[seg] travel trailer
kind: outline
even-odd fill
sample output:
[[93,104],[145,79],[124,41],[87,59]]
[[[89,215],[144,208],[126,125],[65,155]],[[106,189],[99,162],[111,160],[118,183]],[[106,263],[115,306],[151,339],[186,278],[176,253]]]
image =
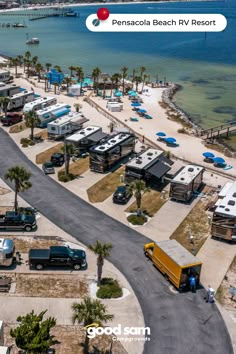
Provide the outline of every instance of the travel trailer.
[[7,84],[3,82],[0,82],[0,97],[9,97],[14,95],[20,92],[20,86],[18,86],[15,84]]
[[34,100],[35,96],[33,91],[26,91],[25,89],[25,91],[18,93],[10,97],[10,101],[8,104],[8,111],[15,110],[19,108],[22,108],[25,104]]
[[10,71],[2,69],[0,69],[0,82],[7,82],[10,78]]
[[47,108],[48,107],[56,104],[57,103],[57,99],[54,97],[41,97],[31,102],[25,104],[23,110],[24,114],[25,113],[32,111],[36,111]]
[[50,137],[56,139],[64,137],[66,135],[71,134],[78,130],[82,129],[83,124],[89,120],[83,116],[83,114],[75,112],[69,112],[68,114],[59,118],[58,118],[51,122],[47,124],[48,137]]
[[37,111],[37,114],[40,120],[40,123],[37,125],[42,128],[48,127],[47,126],[47,124],[52,121],[69,113],[71,109],[71,106],[68,105],[63,103],[58,103],[56,104],[51,106]]
[[0,239],[0,266],[8,266],[12,265],[15,248],[13,241],[11,239],[1,238]]

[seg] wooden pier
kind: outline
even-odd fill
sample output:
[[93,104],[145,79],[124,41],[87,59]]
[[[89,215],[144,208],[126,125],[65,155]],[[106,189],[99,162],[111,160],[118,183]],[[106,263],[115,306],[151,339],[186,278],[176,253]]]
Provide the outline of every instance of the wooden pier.
[[217,139],[218,138],[224,136],[228,137],[231,133],[236,132],[236,121],[232,121],[232,122],[227,123],[211,128],[204,130],[203,129],[200,133],[201,138],[205,140]]
[[47,9],[42,9],[28,10],[26,9],[21,11],[11,12],[0,12],[0,16],[15,17],[28,17],[29,21],[33,21],[46,18],[53,17],[78,17],[81,15],[77,12],[72,11],[70,8],[48,8],[50,9],[45,8]]

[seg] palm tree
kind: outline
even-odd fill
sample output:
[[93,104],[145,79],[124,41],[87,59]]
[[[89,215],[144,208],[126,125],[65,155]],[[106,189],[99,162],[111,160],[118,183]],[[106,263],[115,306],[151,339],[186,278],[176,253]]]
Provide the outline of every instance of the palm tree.
[[31,111],[26,113],[25,112],[24,118],[26,122],[26,126],[30,128],[31,130],[30,139],[33,140],[34,138],[34,130],[37,125],[41,122],[36,112],[35,111]]
[[46,63],[45,66],[47,71],[49,71],[49,70],[52,65],[51,63]]
[[23,56],[22,55],[18,55],[17,58],[18,58],[20,67],[22,66],[23,60]]
[[21,166],[15,166],[7,170],[5,177],[6,180],[10,180],[14,185],[15,192],[14,205],[15,213],[17,213],[18,207],[18,202],[17,197],[19,192],[22,192],[28,189],[32,186],[31,182],[29,180],[31,176],[31,173]]
[[65,176],[68,176],[69,174],[70,161],[71,157],[74,153],[75,152],[75,148],[73,144],[69,144],[65,141],[63,146],[62,147],[62,151],[64,152],[65,158]]
[[142,180],[134,180],[133,183],[132,181],[128,187],[129,191],[134,195],[136,200],[137,210],[138,214],[141,214],[141,207],[142,195],[145,193],[150,191],[150,190],[146,185],[146,183]]
[[17,58],[12,58],[11,60],[12,64],[15,68],[15,76],[17,76],[17,67],[19,63],[19,59],[16,57]]
[[121,70],[122,72],[122,86],[123,90],[122,88],[123,95],[124,97],[125,87],[125,79],[127,76],[127,74],[128,68],[124,66]]
[[[88,328],[91,324],[95,323],[101,326],[102,324],[112,320],[114,316],[111,314],[107,313],[107,308],[102,302],[98,300],[94,300],[89,297],[85,297],[82,302],[78,303],[73,303],[72,308],[73,312],[72,319],[73,324],[77,323],[81,325],[82,324],[83,326]],[[87,331],[86,332],[86,336],[84,346],[84,354],[88,354],[89,352],[89,339]]]
[[40,82],[40,74],[43,69],[43,66],[39,63],[38,62],[35,66],[35,70],[38,75],[38,82]]
[[[83,81],[84,75],[82,67],[79,66],[75,68],[77,79],[78,77],[78,83],[81,83]],[[82,85],[81,88],[82,90]]]
[[9,102],[10,102],[10,98],[8,97],[0,97],[0,106],[2,110],[3,111],[5,116],[6,116],[8,108]]
[[136,69],[133,69],[132,74],[132,82],[134,82],[135,75],[136,73]]
[[69,89],[69,85],[73,83],[72,79],[70,78],[72,77],[66,77],[63,79],[63,83],[66,84],[67,94],[68,94]]
[[31,55],[31,54],[28,50],[25,54],[25,57],[28,61],[30,59]]
[[59,73],[62,72],[61,67],[59,65],[55,65],[54,67]]
[[83,106],[79,103],[75,103],[74,106],[76,110],[76,112],[80,112],[79,111],[82,107]]
[[29,78],[30,75],[30,69],[31,61],[27,59],[26,60],[25,58],[24,63],[27,68],[27,72]]
[[70,77],[73,77],[73,71],[77,70],[75,69],[77,68],[73,66],[69,66],[68,68],[70,71]]
[[98,84],[98,79],[101,73],[101,70],[97,67],[93,69],[92,75],[94,83],[93,84],[94,88],[94,92],[96,92],[98,87],[97,88]]
[[59,89],[59,84],[60,83],[57,82],[53,83],[54,87],[54,94],[56,94],[57,90],[58,87]]
[[102,271],[104,263],[104,259],[110,256],[110,253],[113,246],[109,243],[106,244],[105,242],[104,244],[100,241],[98,239],[94,245],[89,245],[88,248],[95,253],[96,256],[97,254],[97,284],[99,287],[101,282],[102,276]]
[[134,80],[136,86],[136,90],[138,93],[138,87],[139,83],[143,82],[142,81],[142,78],[140,76],[136,76],[135,75]]
[[34,56],[31,61],[32,66],[34,69],[38,61],[38,56]]
[[111,91],[110,96],[114,95],[113,94],[113,89],[114,83],[116,80],[116,76],[112,75],[110,79],[111,81]]
[[141,81],[143,79],[143,75],[146,70],[146,68],[142,66],[140,68],[140,73]]
[[113,75],[115,82],[115,89],[118,90],[118,87],[119,81],[121,77],[120,73],[114,73]]
[[144,85],[146,81],[146,80],[148,77],[148,75],[146,74],[144,74],[143,77],[142,87],[141,91],[143,92]]
[[106,83],[108,80],[108,78],[104,76],[103,81],[103,99],[105,99],[106,95]]

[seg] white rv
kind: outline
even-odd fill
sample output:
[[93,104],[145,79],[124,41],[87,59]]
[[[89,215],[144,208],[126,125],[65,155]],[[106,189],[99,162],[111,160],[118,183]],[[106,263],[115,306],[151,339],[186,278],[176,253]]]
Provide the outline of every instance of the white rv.
[[3,266],[8,266],[12,265],[15,248],[13,241],[10,239],[0,238],[0,265]]
[[10,78],[10,71],[8,70],[0,69],[0,82],[5,82],[9,80]]
[[37,111],[37,114],[40,120],[39,127],[43,128],[47,127],[47,124],[52,121],[69,113],[71,109],[71,106],[68,105],[63,103],[58,103],[56,104],[51,106],[44,109],[40,110]]
[[57,103],[57,99],[54,97],[42,97],[30,102],[25,104],[23,110],[24,114],[25,113],[33,111],[36,111],[47,108],[48,107],[56,104]]
[[83,115],[83,114],[76,112],[71,112],[66,115],[59,118],[51,122],[47,125],[48,136],[52,138],[60,138],[68,134],[74,133],[76,131],[82,128],[83,123],[87,122],[88,120]]
[[11,98],[10,96],[10,101],[8,104],[8,111],[17,109],[23,107],[26,103],[31,102],[34,100],[35,96],[33,91],[26,91],[26,90],[22,92],[14,95]]

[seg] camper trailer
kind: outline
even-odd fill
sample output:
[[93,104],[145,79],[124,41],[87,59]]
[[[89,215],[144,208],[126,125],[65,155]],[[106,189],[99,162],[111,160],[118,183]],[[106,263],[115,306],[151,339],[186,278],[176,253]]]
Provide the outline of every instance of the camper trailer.
[[35,96],[33,91],[26,91],[26,90],[24,91],[16,94],[11,97],[10,96],[10,101],[8,104],[8,111],[15,110],[19,108],[22,108],[26,103],[31,102],[34,100]]
[[196,193],[202,184],[204,168],[200,166],[196,165],[187,165],[175,176],[171,182],[170,189],[170,198],[171,198],[178,201],[188,202],[192,197],[194,193]]
[[18,86],[15,84],[7,84],[3,82],[0,82],[0,97],[9,97],[14,95],[20,92],[20,86]]
[[53,105],[54,105],[57,103],[57,99],[54,97],[42,97],[30,102],[25,104],[23,110],[24,113],[41,110]]
[[2,69],[0,69],[0,82],[7,82],[10,78],[10,71]]
[[39,127],[43,128],[47,127],[47,124],[52,121],[69,113],[71,109],[71,106],[68,105],[63,103],[58,103],[56,104],[51,106],[37,111],[37,114],[40,120]]
[[218,199],[215,205],[215,209],[213,213],[211,228],[211,234],[212,238],[226,240],[230,242],[236,242],[236,182],[232,183],[227,182],[218,195]]
[[131,133],[118,133],[111,136],[103,142],[98,145],[94,146],[90,149],[90,170],[96,172],[104,173],[108,170],[120,160],[125,157],[134,152],[135,146],[135,135]]
[[170,169],[173,162],[167,158],[162,150],[152,149],[151,148],[142,152],[126,164],[125,171],[125,178],[126,182],[131,182],[136,179],[142,179],[146,182],[152,182],[159,185],[163,178]]
[[11,239],[1,238],[0,239],[0,266],[9,266],[12,264],[13,260],[14,253],[15,249],[13,241]]
[[107,134],[102,132],[102,128],[97,126],[92,126],[92,125],[86,127],[72,135],[66,138],[66,141],[73,144],[77,150],[76,153],[80,154],[81,151],[84,152],[94,145],[95,145],[106,137],[107,137]]
[[55,120],[51,122],[47,125],[48,136],[55,139],[61,138],[65,136],[66,135],[71,134],[78,130],[82,129],[83,124],[88,121],[83,115],[83,114],[75,112],[69,112],[68,114]]

